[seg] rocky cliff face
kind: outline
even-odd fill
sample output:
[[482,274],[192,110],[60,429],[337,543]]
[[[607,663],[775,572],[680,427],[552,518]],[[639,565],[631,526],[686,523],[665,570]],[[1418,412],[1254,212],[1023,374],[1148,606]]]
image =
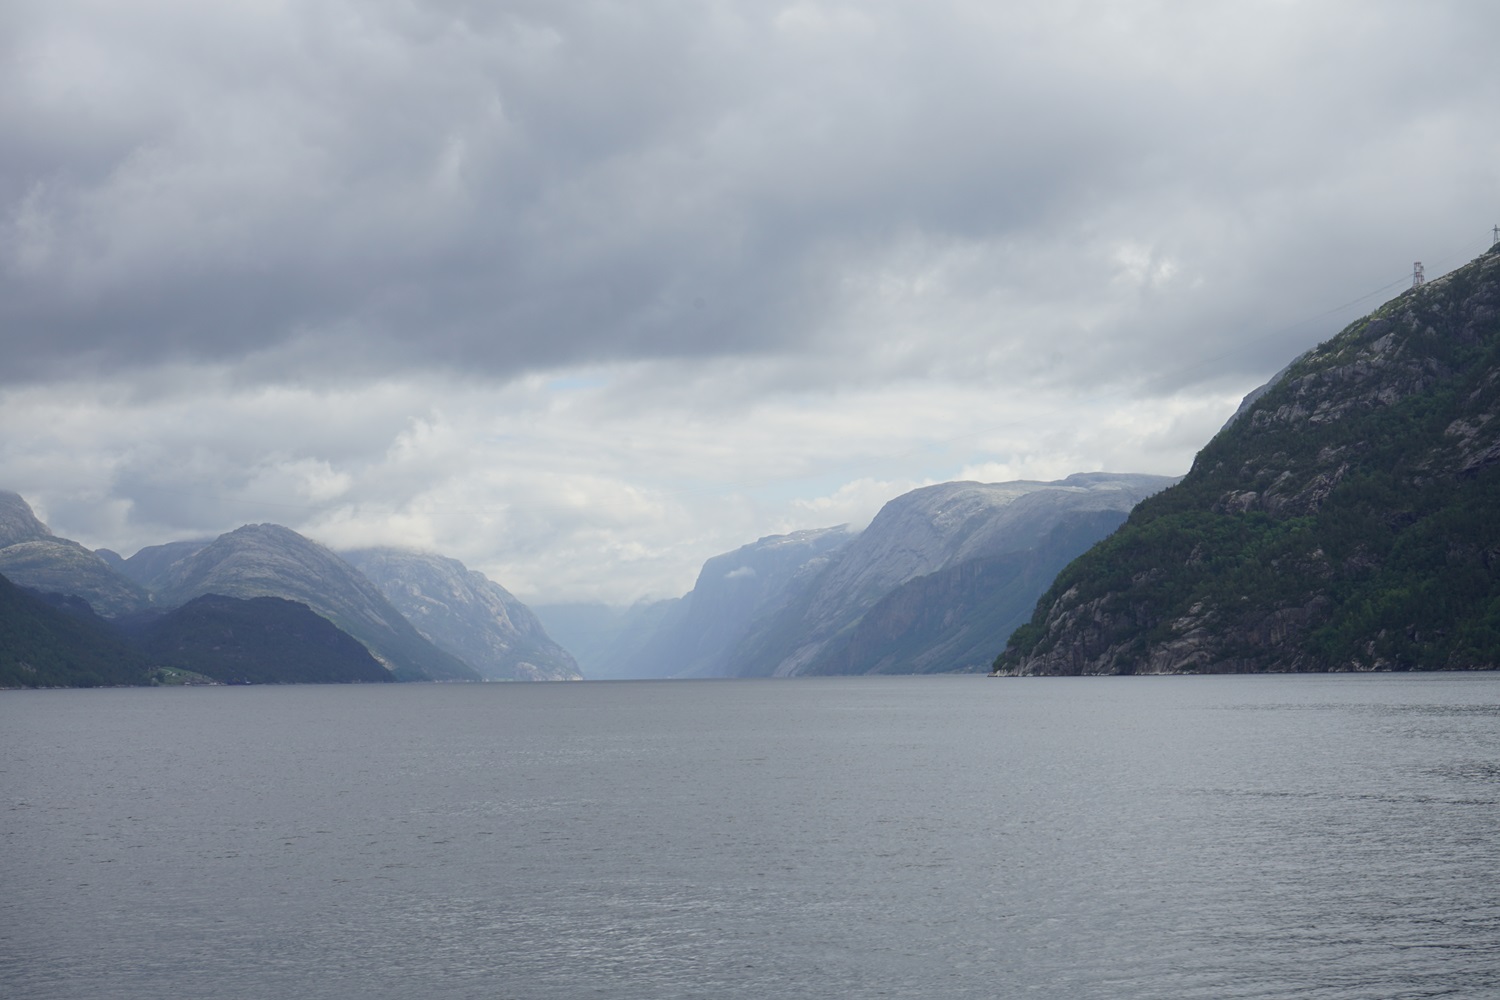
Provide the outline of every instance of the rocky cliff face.
[[581,680],[575,659],[549,637],[538,618],[508,591],[454,559],[390,548],[370,548],[345,552],[342,556],[379,588],[386,598],[431,642],[465,661],[488,680]]
[[303,603],[361,642],[400,680],[477,680],[480,676],[459,658],[441,650],[421,635],[367,578],[329,550],[282,526],[264,524],[244,526],[219,538],[171,564],[153,577],[159,603],[170,608],[208,594],[245,598],[271,596]]
[[[1166,476],[1079,474],[1058,482],[951,483],[915,490],[888,503],[862,534],[837,554],[803,590],[760,619],[737,646],[728,667],[736,676],[775,676],[896,669],[895,660],[851,654],[848,643],[865,615],[886,597],[911,582],[977,560],[1038,550],[1065,519],[1109,511],[1122,517],[1143,498],[1173,482]],[[914,650],[900,657],[905,669],[960,669],[964,664],[934,659]],[[997,580],[978,586],[979,575],[968,577],[979,588],[962,598],[965,606],[988,606],[983,592]],[[1030,559],[1011,560],[1014,571],[1025,575]],[[933,582],[933,593],[955,596],[947,584]],[[1099,536],[1092,533],[1066,556],[1070,558]],[[875,634],[892,627],[871,622]],[[1046,582],[1041,580],[1030,593],[1037,594]]]
[[1075,674],[1468,668],[1500,666],[1500,391],[1500,251],[1500,247],[1461,269],[1402,295],[1293,363],[1273,384],[1252,394],[1239,414],[1203,449],[1183,483],[1142,504],[1120,531],[1064,571],[995,665],[1004,674]]
[[0,572],[16,584],[39,591],[77,595],[88,601],[96,612],[108,616],[137,611],[150,605],[151,599],[145,589],[119,574],[102,558],[76,542],[57,537],[39,520],[24,499],[12,492],[0,491]]

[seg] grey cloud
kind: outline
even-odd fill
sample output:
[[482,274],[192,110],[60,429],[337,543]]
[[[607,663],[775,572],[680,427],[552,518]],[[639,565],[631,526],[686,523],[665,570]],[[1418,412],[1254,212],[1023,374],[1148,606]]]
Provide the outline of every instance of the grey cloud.
[[[607,360],[810,351],[848,356],[863,289],[849,284],[900,245],[971,248],[978,262],[947,303],[913,315],[913,354],[962,367],[977,341],[995,344],[1008,371],[1040,344],[1059,353],[1058,379],[1083,381],[1181,358],[1185,341],[1222,371],[1273,368],[1292,345],[1268,335],[1385,268],[1378,201],[1419,178],[1467,174],[1466,195],[1498,195],[1476,166],[1493,162],[1496,82],[1484,69],[1500,15],[1459,5],[1350,4],[1316,9],[1082,4],[993,12],[964,5],[684,5],[668,3],[350,3],[326,0],[273,11],[164,4],[121,12],[67,3],[21,3],[13,11],[1,102],[0,320],[10,355],[0,380],[173,361],[227,362],[272,381],[305,370],[401,371],[414,366],[504,376],[531,368]],[[1203,287],[1102,301],[1093,321],[1069,311],[1109,291],[1108,241],[1129,237],[1179,261]],[[1410,242],[1441,243],[1458,207],[1422,189],[1395,229]],[[979,326],[964,307],[999,289],[1008,311]],[[1433,129],[1442,113],[1482,135]],[[1247,358],[1245,325],[1266,343]],[[1281,277],[1289,247],[1306,261]]]

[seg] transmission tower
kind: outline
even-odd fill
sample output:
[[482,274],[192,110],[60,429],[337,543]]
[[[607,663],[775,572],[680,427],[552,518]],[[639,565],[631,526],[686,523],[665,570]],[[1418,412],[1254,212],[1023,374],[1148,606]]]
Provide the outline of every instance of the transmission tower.
[[1423,286],[1425,279],[1422,262],[1418,261],[1413,264],[1413,288]]

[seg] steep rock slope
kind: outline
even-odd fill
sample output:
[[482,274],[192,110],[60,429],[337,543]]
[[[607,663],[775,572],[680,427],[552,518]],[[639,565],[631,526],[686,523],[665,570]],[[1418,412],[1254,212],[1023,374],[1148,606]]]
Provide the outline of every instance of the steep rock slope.
[[53,534],[49,528],[37,518],[29,504],[19,495],[13,492],[0,490],[0,550],[16,544],[52,538]]
[[261,524],[242,526],[171,564],[153,579],[158,600],[163,606],[176,606],[208,594],[245,598],[271,596],[303,603],[364,644],[400,680],[477,680],[480,676],[462,660],[436,647],[417,631],[367,578],[331,551],[280,525]]
[[116,615],[148,607],[151,599],[144,589],[118,573],[102,558],[76,542],[57,537],[39,520],[24,499],[12,492],[0,491],[0,571],[16,584],[40,591],[75,595],[84,598],[101,615]]
[[1140,505],[1121,530],[1064,570],[994,666],[999,673],[1074,674],[1476,668],[1500,666],[1500,251],[1499,246],[1467,266],[1398,297],[1296,361],[1203,449],[1181,484]]
[[377,586],[385,597],[433,644],[461,658],[488,680],[576,680],[582,677],[572,656],[549,637],[538,618],[508,591],[455,559],[391,548],[368,548],[343,552],[343,557]]
[[[1071,517],[1109,511],[1123,515],[1141,500],[1174,481],[1168,477],[1122,474],[1078,474],[1058,482],[946,483],[913,491],[889,502],[869,525],[802,592],[756,622],[729,660],[729,671],[736,676],[778,676],[891,669],[891,664],[845,656],[844,647],[865,615],[883,599],[906,583],[974,560],[1034,550],[1043,545],[1060,523]],[[963,600],[983,602],[982,592]],[[958,669],[956,663],[931,669]]]

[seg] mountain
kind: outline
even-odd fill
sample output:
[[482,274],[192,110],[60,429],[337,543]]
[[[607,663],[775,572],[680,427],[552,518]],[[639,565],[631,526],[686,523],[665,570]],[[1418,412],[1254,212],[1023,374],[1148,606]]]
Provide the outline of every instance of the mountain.
[[[796,594],[756,621],[728,660],[728,671],[737,676],[789,676],[816,673],[864,673],[876,670],[952,670],[975,666],[969,654],[959,661],[929,656],[915,646],[894,659],[867,643],[873,636],[899,634],[901,620],[916,613],[912,604],[925,586],[937,599],[935,609],[921,608],[933,645],[959,651],[981,641],[976,617],[951,615],[955,601],[991,623],[990,642],[1003,641],[1009,621],[1025,615],[1014,607],[1017,593],[1035,596],[1045,587],[1050,568],[1078,553],[1113,527],[1140,500],[1172,483],[1170,477],[1094,473],[1078,474],[1058,482],[948,483],[915,490],[887,503],[870,525]],[[850,646],[863,619],[884,599],[914,581],[978,560],[1012,557],[988,567],[987,575],[973,568],[948,579],[919,584],[900,602],[886,607],[895,617],[871,619],[862,648]],[[1059,556],[1056,548],[1069,538],[1075,547]],[[1033,596],[1021,596],[1022,607],[1030,607]]]
[[1499,245],[1467,266],[1401,295],[1294,362],[1203,448],[1182,483],[1142,503],[1118,532],[1064,570],[994,665],[1006,674],[1084,674],[1494,668],[1500,665],[1500,371],[1500,249]]
[[240,599],[211,594],[195,599],[141,627],[136,643],[157,667],[175,667],[228,683],[388,683],[394,678],[361,643],[301,603],[274,597]]
[[703,566],[693,589],[662,615],[656,630],[636,647],[623,652],[612,664],[609,671],[619,677],[729,677],[726,668],[731,652],[757,616],[787,600],[827,565],[830,555],[850,543],[854,535],[842,526],[764,537],[737,550],[710,558]]
[[85,687],[119,685],[141,685],[150,683],[150,665],[145,655],[125,641],[108,623],[94,615],[86,606],[60,607],[0,576],[0,687]]
[[105,560],[76,542],[57,537],[39,520],[24,499],[12,492],[0,491],[0,571],[15,584],[39,591],[83,596],[100,615],[115,615],[147,608],[152,601],[146,590],[117,573]]
[[1126,518],[1124,510],[1064,512],[1049,534],[1034,548],[967,560],[901,584],[870,608],[842,641],[831,643],[829,649],[812,662],[807,672],[827,674],[981,671],[989,668],[996,646],[1030,618],[1038,596],[1065,566],[1094,543],[1110,535]]
[[117,572],[150,591],[157,590],[168,577],[168,571],[173,564],[199,551],[211,543],[212,539],[177,541],[143,548],[127,559],[122,559],[116,554],[108,550],[96,550],[98,554],[108,562]]
[[53,538],[53,532],[38,519],[29,504],[19,495],[10,491],[0,491],[0,550],[17,544]]
[[246,598],[266,596],[279,597],[303,603],[358,640],[399,680],[479,680],[479,675],[460,659],[437,648],[411,625],[368,579],[329,550],[284,527],[271,524],[245,525],[178,559],[151,578],[159,604],[177,606],[207,594]]
[[502,587],[454,559],[390,548],[368,548],[341,553],[344,559],[365,575],[421,634],[438,647],[462,659],[487,680],[579,680],[582,676],[572,656],[550,638],[535,614]]
[[660,600],[644,600],[627,607],[585,602],[533,606],[533,610],[549,634],[574,656],[582,673],[591,680],[614,680],[669,676],[647,658],[640,657],[641,651],[669,623],[678,621],[683,597]]

